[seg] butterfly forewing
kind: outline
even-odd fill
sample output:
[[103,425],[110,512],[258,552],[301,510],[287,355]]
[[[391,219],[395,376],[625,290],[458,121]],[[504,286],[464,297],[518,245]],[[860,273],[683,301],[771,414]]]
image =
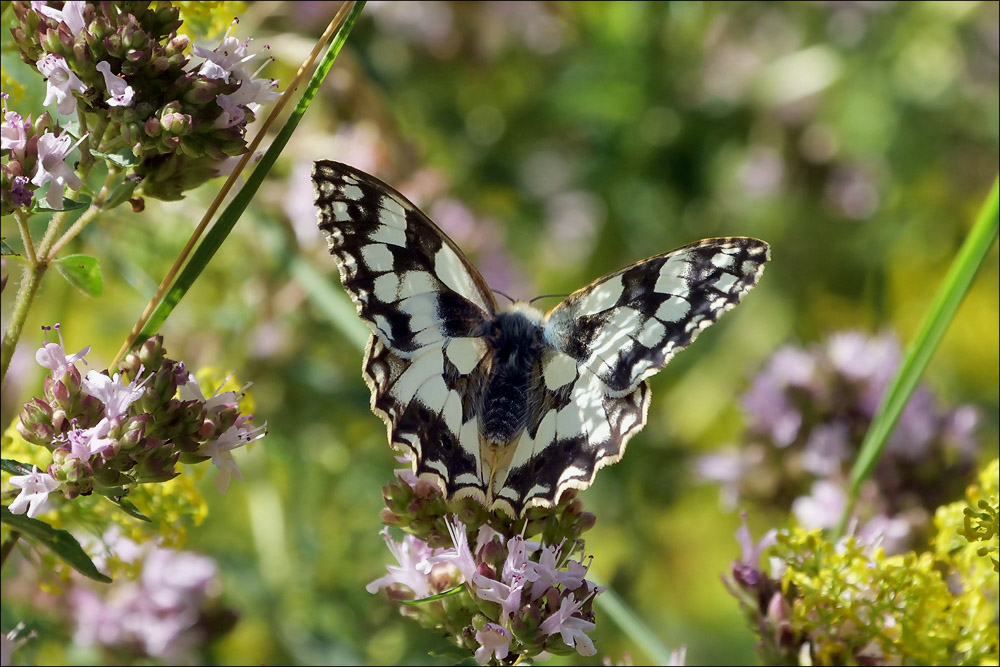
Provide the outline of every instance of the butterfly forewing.
[[[343,285],[356,304],[360,317],[373,331],[364,362],[364,375],[372,392],[372,409],[386,422],[391,444],[412,451],[416,472],[432,476],[451,495],[465,487],[482,488],[477,437],[473,443],[467,423],[475,417],[471,402],[488,366],[487,349],[479,335],[492,319],[497,304],[484,281],[449,238],[399,193],[373,177],[336,162],[319,161],[313,171],[320,228],[326,233],[330,251],[337,261]],[[463,431],[468,451],[461,449]]]
[[756,283],[768,257],[768,244],[745,236],[704,240],[642,261],[604,277],[570,295],[547,315],[545,338],[557,349],[573,358],[584,369],[598,376],[613,393],[625,394],[634,391],[642,380],[663,368],[677,351],[689,345],[700,332],[715,322],[722,313],[733,308]]
[[619,460],[630,437],[644,426],[650,395],[647,379],[754,287],[769,256],[767,243],[743,237],[708,239],[637,263],[602,278],[569,296],[545,316],[522,303],[500,313],[488,285],[448,237],[399,193],[373,177],[337,162],[319,161],[313,173],[320,226],[326,234],[345,287],[373,333],[364,359],[364,375],[372,393],[372,408],[386,423],[391,444],[412,452],[414,472],[438,482],[448,497],[470,496],[516,516],[529,506],[551,506],[566,489],[589,487],[598,469]]

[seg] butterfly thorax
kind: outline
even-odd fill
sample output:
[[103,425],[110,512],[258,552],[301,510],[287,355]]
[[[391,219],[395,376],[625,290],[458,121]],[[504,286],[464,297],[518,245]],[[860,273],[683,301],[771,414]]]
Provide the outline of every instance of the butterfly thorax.
[[527,425],[534,378],[544,347],[541,328],[539,323],[540,313],[529,307],[517,308],[523,304],[517,304],[513,309],[498,313],[486,338],[494,352],[492,366],[483,396],[481,435],[488,442],[503,444],[511,442]]

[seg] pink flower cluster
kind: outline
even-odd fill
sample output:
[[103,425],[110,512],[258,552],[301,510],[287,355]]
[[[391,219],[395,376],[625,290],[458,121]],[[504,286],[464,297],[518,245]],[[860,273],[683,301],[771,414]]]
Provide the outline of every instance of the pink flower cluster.
[[576,544],[544,545],[515,535],[508,538],[487,525],[479,526],[474,549],[470,548],[466,526],[452,515],[446,521],[452,547],[434,548],[412,535],[407,535],[397,544],[385,528],[382,534],[399,565],[388,567],[388,574],[370,583],[366,589],[373,593],[386,587],[398,594],[410,592],[417,601],[462,585],[479,613],[462,634],[475,639],[475,659],[480,664],[505,659],[511,653],[537,656],[542,651],[572,649],[584,656],[595,655],[596,649],[587,633],[594,629],[592,606],[594,598],[602,589],[586,579],[589,566],[581,552],[579,559],[572,558]]

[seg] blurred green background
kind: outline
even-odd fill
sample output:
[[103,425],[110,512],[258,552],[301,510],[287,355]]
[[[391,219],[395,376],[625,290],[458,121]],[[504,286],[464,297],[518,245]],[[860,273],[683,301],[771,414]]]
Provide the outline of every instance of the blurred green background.
[[[648,424],[620,463],[604,470],[581,498],[599,520],[587,539],[595,576],[618,593],[666,645],[688,647],[688,664],[754,664],[753,636],[719,578],[737,555],[738,513],[720,510],[717,487],[697,483],[691,470],[694,457],[737,441],[743,424],[737,398],[773,350],[783,343],[811,343],[839,331],[892,332],[910,341],[998,171],[998,4],[993,2],[625,3],[411,3],[369,2],[318,97],[257,197],[215,260],[163,328],[168,354],[194,368],[213,365],[252,383],[258,423],[267,420],[269,436],[236,456],[246,480],[219,497],[208,478],[201,485],[211,510],[203,525],[190,529],[186,546],[219,562],[225,602],[241,614],[234,631],[196,658],[210,664],[436,664],[446,641],[402,618],[385,596],[364,592],[391,559],[379,532],[380,490],[397,466],[360,374],[359,322],[322,306],[325,293],[346,300],[315,223],[309,169],[316,158],[346,161],[401,189],[455,239],[494,287],[516,297],[568,292],[633,261],[709,236],[748,235],[769,241],[773,257],[756,291],[655,378]],[[92,343],[91,368],[107,365],[217,189],[217,180],[178,203],[149,202],[141,215],[119,210],[87,229],[71,249],[100,257],[108,289],[92,301],[49,277],[2,395],[5,425],[40,384],[43,369],[32,366],[39,326],[61,320],[70,351]],[[984,456],[996,453],[998,413],[998,260],[995,246],[929,369],[927,382],[946,403],[972,403],[983,411]],[[264,2],[247,5],[236,34],[269,44],[276,61],[264,72],[286,83],[338,6],[333,2]],[[601,656],[650,660],[599,610],[594,658],[553,659],[552,664],[599,664]],[[748,510],[758,533],[787,519]],[[70,649],[75,662],[100,661],[91,653]],[[38,660],[56,660],[60,649],[51,647]],[[39,78],[27,96],[42,97]]]

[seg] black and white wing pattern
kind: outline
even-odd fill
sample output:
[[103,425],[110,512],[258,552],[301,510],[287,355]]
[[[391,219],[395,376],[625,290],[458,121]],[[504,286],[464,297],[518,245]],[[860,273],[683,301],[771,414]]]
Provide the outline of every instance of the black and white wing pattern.
[[483,494],[478,434],[467,424],[475,410],[474,399],[490,364],[482,334],[495,317],[496,301],[484,280],[447,236],[403,196],[374,177],[333,161],[318,161],[313,172],[320,229],[326,233],[331,255],[336,259],[342,282],[362,318],[372,331],[363,363],[363,374],[372,392],[371,409],[385,421],[392,446],[412,451],[415,472],[441,484],[449,496],[461,493]]
[[537,431],[526,430],[499,495],[525,503],[547,505],[553,492],[557,496],[566,488],[586,488],[592,483],[597,470],[620,459],[630,438],[644,426],[650,399],[647,378],[663,368],[677,352],[692,343],[699,333],[736,305],[757,282],[770,253],[767,243],[748,237],[711,238],[639,262],[604,277],[570,295],[543,317],[542,328],[547,347],[541,361]]
[[319,161],[313,171],[320,227],[326,234],[343,283],[372,333],[362,370],[372,393],[372,410],[385,421],[392,446],[412,452],[414,472],[439,484],[448,497],[468,496],[515,516],[530,506],[552,506],[566,489],[589,487],[598,469],[619,460],[630,437],[644,425],[650,396],[647,380],[755,285],[769,256],[767,243],[746,237],[707,239],[637,263],[602,278],[571,295],[545,315],[523,302],[499,310],[488,286],[451,240],[403,196],[374,177],[337,162]]

